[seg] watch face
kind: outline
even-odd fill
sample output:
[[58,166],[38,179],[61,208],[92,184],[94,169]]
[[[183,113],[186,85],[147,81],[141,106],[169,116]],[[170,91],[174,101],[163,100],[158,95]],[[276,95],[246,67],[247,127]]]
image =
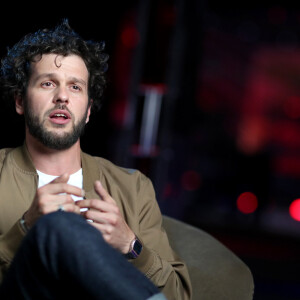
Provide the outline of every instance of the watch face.
[[140,241],[137,239],[136,239],[133,246],[133,250],[136,254],[137,256],[141,253],[142,249],[142,245]]
[[141,242],[137,239],[135,239],[132,244],[132,249],[129,253],[125,254],[125,257],[128,259],[136,259],[139,255],[141,252],[143,247]]

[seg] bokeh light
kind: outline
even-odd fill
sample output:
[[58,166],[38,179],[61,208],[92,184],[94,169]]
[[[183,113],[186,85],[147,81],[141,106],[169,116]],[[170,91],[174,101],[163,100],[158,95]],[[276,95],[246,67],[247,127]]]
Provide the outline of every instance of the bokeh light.
[[300,199],[297,199],[295,200],[290,204],[289,209],[290,216],[295,220],[298,221],[300,221]]
[[136,47],[140,39],[140,36],[138,31],[136,27],[132,26],[128,26],[124,28],[121,34],[121,38],[122,42],[125,46],[129,48],[133,48]]
[[258,206],[258,200],[255,194],[254,194],[250,192],[245,192],[241,194],[240,194],[237,200],[237,207],[239,211],[245,214],[249,214],[255,212]]

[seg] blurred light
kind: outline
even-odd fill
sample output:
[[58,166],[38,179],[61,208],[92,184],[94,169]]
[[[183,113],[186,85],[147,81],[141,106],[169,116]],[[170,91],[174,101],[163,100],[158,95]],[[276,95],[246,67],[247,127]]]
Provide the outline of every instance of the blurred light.
[[268,140],[268,119],[263,116],[250,116],[248,117],[244,117],[240,122],[238,129],[237,144],[240,151],[249,155],[252,155],[262,150],[266,144]]
[[245,192],[241,194],[240,194],[237,200],[237,206],[239,211],[245,214],[249,214],[255,212],[258,206],[258,201],[256,195],[250,192]]
[[185,190],[192,191],[196,190],[200,187],[201,181],[201,179],[200,174],[195,171],[191,170],[187,171],[182,174],[181,181],[182,186]]
[[300,221],[300,199],[298,199],[294,200],[290,205],[289,210],[290,215],[294,220],[299,221]]
[[292,119],[296,119],[300,118],[300,97],[298,96],[290,96],[292,97],[288,97],[284,102],[283,107],[285,113],[288,117]]
[[124,45],[129,48],[134,48],[138,43],[140,39],[140,36],[138,30],[133,26],[128,26],[124,28],[121,35],[121,40]]

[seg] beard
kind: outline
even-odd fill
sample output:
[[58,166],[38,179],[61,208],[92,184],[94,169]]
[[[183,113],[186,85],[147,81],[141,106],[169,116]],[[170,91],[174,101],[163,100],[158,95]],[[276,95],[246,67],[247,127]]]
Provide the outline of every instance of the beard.
[[[44,125],[46,119],[45,117],[41,123],[38,116],[33,114],[32,110],[30,108],[27,104],[27,101],[25,101],[24,106],[24,112],[25,122],[31,135],[39,141],[45,146],[50,149],[57,150],[64,150],[69,148],[76,143],[82,134],[83,134],[86,123],[86,119],[88,112],[88,106],[84,115],[76,125],[74,122],[74,116],[64,105],[60,105],[48,111],[44,116],[49,117],[47,116],[55,109],[66,109],[71,114],[72,118],[72,130],[69,132],[65,132],[61,134],[47,130]],[[55,128],[63,128],[65,125],[55,124]]]

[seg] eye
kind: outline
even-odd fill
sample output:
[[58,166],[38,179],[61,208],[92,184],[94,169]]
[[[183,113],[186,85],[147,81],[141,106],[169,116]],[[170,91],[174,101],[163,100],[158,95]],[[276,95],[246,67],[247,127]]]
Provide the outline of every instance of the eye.
[[81,87],[78,85],[75,84],[71,86],[72,89],[76,91],[81,91]]
[[45,81],[47,82],[44,82],[40,85],[43,87],[50,87],[54,85],[53,82],[49,81]]

